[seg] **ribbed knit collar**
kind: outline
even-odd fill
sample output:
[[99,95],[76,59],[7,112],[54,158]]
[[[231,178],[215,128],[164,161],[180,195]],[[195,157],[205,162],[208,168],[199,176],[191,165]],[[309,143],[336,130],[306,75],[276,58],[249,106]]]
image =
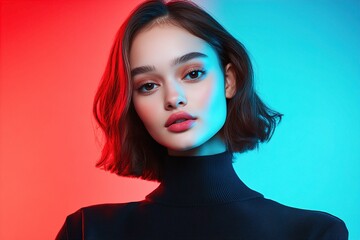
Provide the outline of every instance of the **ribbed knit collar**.
[[232,163],[232,154],[228,152],[206,156],[198,156],[182,157],[168,156],[164,165],[164,177],[158,188],[146,196],[146,200],[169,205],[188,206],[222,204],[237,201],[247,200],[251,198],[262,197],[262,195],[248,188],[239,178],[234,170]]

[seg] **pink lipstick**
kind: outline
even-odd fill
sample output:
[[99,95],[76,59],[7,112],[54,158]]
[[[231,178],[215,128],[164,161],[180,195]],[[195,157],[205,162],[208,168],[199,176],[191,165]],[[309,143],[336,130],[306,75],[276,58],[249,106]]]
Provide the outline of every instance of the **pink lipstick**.
[[168,130],[172,132],[177,133],[183,132],[191,128],[194,124],[196,120],[196,118],[189,114],[185,112],[178,112],[173,114],[168,118],[168,119],[165,124],[165,126]]

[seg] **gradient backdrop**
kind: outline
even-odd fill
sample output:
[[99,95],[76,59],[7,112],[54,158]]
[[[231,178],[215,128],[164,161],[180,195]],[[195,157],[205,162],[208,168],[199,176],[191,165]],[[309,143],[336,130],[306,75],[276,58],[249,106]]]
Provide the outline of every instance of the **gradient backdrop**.
[[[1,0],[1,33],[0,133],[0,239],[53,239],[68,214],[83,206],[100,203],[136,201],[140,200],[158,184],[156,183],[118,177],[97,169],[94,165],[100,153],[100,146],[96,141],[94,123],[91,112],[93,96],[105,66],[110,47],[116,31],[128,13],[139,1],[124,4],[120,1],[50,0]],[[330,212],[344,220],[348,226],[351,240],[360,239],[360,20],[360,4],[358,0],[334,1],[287,1],[277,0],[237,1],[203,0],[197,2],[210,12],[247,47],[253,60],[258,91],[267,103],[285,115],[272,140],[255,151],[237,156],[236,171],[249,186],[261,192],[266,196],[287,205]]]

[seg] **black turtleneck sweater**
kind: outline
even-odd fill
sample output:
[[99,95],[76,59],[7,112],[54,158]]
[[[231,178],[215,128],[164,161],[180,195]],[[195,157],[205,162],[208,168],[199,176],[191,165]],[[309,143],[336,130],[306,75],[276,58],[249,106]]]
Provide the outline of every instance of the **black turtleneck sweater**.
[[209,156],[191,157],[168,157],[165,162],[165,175],[161,184],[142,201],[117,204],[103,204],[83,208],[68,216],[56,239],[153,239],[192,239],[273,240],[313,240],[317,239],[336,240],[347,239],[348,233],[343,221],[329,214],[323,212],[304,210],[288,207],[263,197],[263,195],[248,188],[238,177],[232,166],[232,155],[227,152]]

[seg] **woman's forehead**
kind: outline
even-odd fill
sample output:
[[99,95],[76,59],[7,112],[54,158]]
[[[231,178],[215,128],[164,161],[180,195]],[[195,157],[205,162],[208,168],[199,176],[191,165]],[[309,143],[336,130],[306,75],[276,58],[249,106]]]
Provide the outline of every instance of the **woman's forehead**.
[[130,64],[131,68],[147,65],[151,65],[164,64],[165,61],[169,63],[174,59],[192,52],[199,52],[207,55],[211,57],[216,54],[209,44],[202,39],[195,36],[183,28],[172,24],[158,24],[148,28],[147,28],[138,33],[134,39],[130,51]]

